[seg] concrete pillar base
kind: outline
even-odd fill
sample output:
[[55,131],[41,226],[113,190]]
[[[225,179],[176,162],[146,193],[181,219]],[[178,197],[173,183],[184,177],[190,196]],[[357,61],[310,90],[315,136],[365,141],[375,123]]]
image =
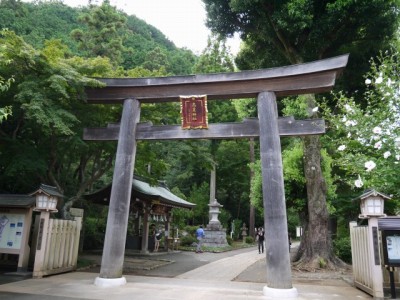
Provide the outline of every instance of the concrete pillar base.
[[264,285],[263,291],[263,295],[266,296],[266,299],[276,300],[293,299],[297,299],[298,297],[298,293],[296,288],[286,289],[280,289],[272,288],[265,286]]
[[106,278],[96,277],[95,281],[94,282],[95,285],[101,287],[115,287],[125,285],[127,282],[125,277],[117,278]]

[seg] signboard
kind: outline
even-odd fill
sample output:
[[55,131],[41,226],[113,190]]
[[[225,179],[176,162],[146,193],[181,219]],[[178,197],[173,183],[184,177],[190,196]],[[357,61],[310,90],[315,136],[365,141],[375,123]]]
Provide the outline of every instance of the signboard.
[[21,244],[23,232],[25,214],[1,213],[0,214],[0,248],[13,249],[17,249],[17,250],[21,248]]
[[382,236],[384,260],[386,266],[395,267],[399,267],[400,265],[400,230],[384,230],[386,231],[382,231]]
[[207,95],[202,95],[200,96],[180,96],[181,106],[181,111],[182,129],[208,129],[207,102]]
[[70,208],[70,214],[75,217],[83,217],[84,210],[83,209],[75,208]]

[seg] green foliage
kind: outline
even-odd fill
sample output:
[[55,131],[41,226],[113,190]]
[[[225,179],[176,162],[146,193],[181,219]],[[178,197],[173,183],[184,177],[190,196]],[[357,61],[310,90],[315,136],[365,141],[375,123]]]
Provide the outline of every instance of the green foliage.
[[[292,207],[288,207],[287,211],[288,227],[288,233],[291,238],[295,238],[296,236],[296,227],[302,225],[301,222],[299,215],[298,208],[300,206],[294,207],[296,206],[290,206]],[[306,201],[304,198],[303,200],[303,205],[307,204],[306,203]]]
[[[196,231],[198,228],[198,226],[193,226],[187,225],[183,227],[181,227],[183,232],[186,232],[186,234],[181,236],[180,239],[180,245],[185,247],[189,247],[193,245],[193,243],[197,243],[196,235]],[[174,213],[174,217],[175,219],[175,215]]]
[[83,246],[85,250],[96,249],[101,249],[104,242],[105,231],[106,227],[106,215],[95,217],[88,217],[84,218],[84,222],[83,227],[84,228],[83,237],[84,239]]
[[4,120],[2,119],[7,119],[8,116],[12,114],[11,107],[12,106],[5,106],[7,107],[0,108],[0,123]]
[[257,104],[256,99],[241,99],[233,102],[238,115],[238,120],[243,120],[244,118],[257,117]]
[[197,240],[194,236],[190,235],[185,235],[187,236],[183,236],[180,238],[180,242],[181,246],[192,246],[192,244],[197,242]]
[[188,211],[190,210],[184,209],[175,208],[172,210],[173,216],[173,226],[177,227],[178,228],[184,228],[187,223],[189,220],[193,220],[194,212],[193,210]]
[[254,242],[254,238],[251,236],[246,236],[245,241],[246,244],[253,244]]
[[99,123],[100,118],[103,125],[106,119],[113,120],[117,112],[109,114],[109,108],[97,106],[87,106],[83,100],[82,93],[85,86],[101,86],[96,80],[88,78],[80,73],[80,68],[85,68],[85,75],[91,76],[100,70],[111,70],[106,61],[95,60],[96,66],[89,67],[92,60],[88,59],[82,65],[77,64],[77,60],[63,58],[67,51],[60,41],[49,41],[42,50],[36,50],[12,31],[2,31],[0,37],[0,55],[7,64],[0,64],[0,75],[4,78],[13,78],[14,82],[6,92],[0,94],[1,102],[12,108],[13,114],[2,123],[2,140],[7,142],[7,147],[1,147],[0,154],[0,164],[2,169],[0,190],[7,192],[29,192],[40,183],[46,183],[56,186],[68,196],[83,193],[88,185],[93,185],[93,180],[101,177],[111,166],[110,153],[107,149],[113,151],[115,147],[106,144],[102,147],[87,144],[81,140],[82,128]]
[[189,234],[193,236],[194,238],[196,234],[196,230],[200,227],[196,226],[187,225],[182,229],[185,231]]
[[334,252],[336,256],[345,262],[349,264],[353,263],[352,262],[351,249],[351,241],[349,236],[345,236],[345,237],[338,238],[334,240],[333,239]]
[[207,224],[208,222],[208,218],[209,206],[208,208],[209,200],[209,186],[207,182],[203,182],[200,186],[193,186],[191,190],[191,193],[189,198],[191,202],[196,204],[196,207],[193,209],[194,215],[193,214],[194,223],[201,224]]
[[303,150],[302,143],[298,142],[293,142],[291,147],[284,150],[282,155],[284,168],[284,175],[285,181],[288,180],[296,182],[299,186],[303,186],[305,183],[304,171],[303,162]]
[[231,246],[233,245],[233,239],[229,236],[231,235],[227,235],[226,237],[228,245]]
[[320,257],[319,258],[319,267],[322,269],[326,268],[327,264],[327,262],[324,258]]
[[77,16],[80,9],[72,8],[67,6],[58,1],[41,1],[33,3],[25,3],[21,1],[9,0],[2,0],[0,3],[0,28],[7,28],[15,32],[20,36],[28,43],[37,49],[42,48],[46,40],[55,39],[62,40],[74,53],[76,49],[75,44],[70,38],[69,33],[75,28],[79,26],[77,22]]
[[167,72],[165,70],[169,68],[168,63],[165,62],[168,62],[166,53],[159,47],[158,47],[146,53],[144,64],[143,62],[142,67],[146,69],[151,71],[164,70],[163,74]]
[[251,167],[254,171],[254,177],[252,178],[251,185],[251,192],[252,198],[250,199],[252,204],[259,212],[263,212],[263,208],[262,187],[262,182],[261,165],[261,161],[257,160],[254,164],[250,164],[250,169]]
[[[167,54],[166,60],[163,66],[167,74],[190,74],[197,57],[190,51],[186,49],[179,49],[156,28],[133,16],[129,16],[122,12],[117,10],[107,1],[98,6],[94,5],[89,5],[78,8],[72,8],[57,1],[42,1],[27,3],[11,0],[1,0],[0,5],[0,28],[7,28],[15,32],[36,49],[42,48],[48,40],[55,39],[62,40],[72,55],[78,55],[86,57],[95,55],[108,56],[116,68],[117,62],[121,62],[122,67],[126,70],[140,67],[146,60],[146,54],[158,47]],[[101,30],[93,29],[96,24],[100,26]],[[81,44],[84,38],[87,44]],[[107,20],[106,24],[100,19]],[[74,35],[70,35],[73,30]]]
[[115,66],[119,65],[122,61],[122,52],[126,51],[123,42],[124,33],[127,29],[125,24],[126,20],[125,16],[117,12],[116,8],[110,5],[110,0],[104,0],[100,6],[91,5],[88,12],[86,12],[79,16],[78,20],[84,24],[86,28],[84,29],[74,29],[71,33],[72,37],[79,43],[79,49],[85,53],[87,57],[94,57],[98,56],[103,57],[108,57]]
[[386,39],[391,37],[398,27],[398,12],[399,4],[397,0],[388,1],[384,0],[342,1],[303,1],[293,0],[277,1],[273,2],[238,0],[233,1],[217,0],[204,0],[207,13],[207,25],[211,30],[224,36],[229,36],[236,32],[240,33],[247,46],[242,48],[241,52],[236,60],[237,65],[242,69],[250,69],[275,66],[333,56],[342,53],[351,51],[355,60],[352,64],[360,62],[360,58],[368,57],[385,43]]
[[220,208],[220,214],[218,215],[218,219],[223,227],[224,228],[228,228],[229,224],[229,222],[232,218],[232,216],[230,212],[226,209],[222,208]]
[[228,49],[226,45],[226,41],[221,39],[214,35],[208,38],[207,47],[203,51],[193,69],[194,73],[211,73],[230,72],[234,72],[234,67],[233,58]]
[[241,229],[243,225],[243,222],[239,219],[235,219],[232,221],[233,223],[234,228],[233,233],[233,237],[232,235],[233,240],[238,240],[241,236]]
[[301,119],[308,118],[310,115],[310,111],[309,113],[308,108],[306,96],[302,95],[296,97],[284,98],[282,101],[284,108],[282,109],[283,115],[288,116],[292,116],[296,119]]
[[399,67],[399,52],[393,54],[381,55],[376,60],[371,62],[371,71],[366,74],[366,82],[368,87],[364,95],[366,106],[355,103],[354,97],[340,93],[336,94],[337,105],[334,112],[325,106],[326,112],[325,116],[336,130],[332,137],[335,141],[336,148],[331,150],[334,154],[335,167],[345,175],[341,182],[347,184],[356,194],[367,188],[375,188],[385,193],[393,195],[395,199],[400,197],[398,189],[399,178],[395,168],[400,162],[400,127],[398,123],[400,111],[398,92],[400,87]]

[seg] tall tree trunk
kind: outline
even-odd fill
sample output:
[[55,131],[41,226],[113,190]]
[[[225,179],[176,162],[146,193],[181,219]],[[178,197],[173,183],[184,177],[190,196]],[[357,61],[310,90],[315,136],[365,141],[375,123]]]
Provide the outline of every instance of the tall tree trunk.
[[[321,165],[321,147],[319,135],[314,136],[307,136],[303,138],[304,144],[304,170],[306,179],[308,218],[305,223],[304,233],[296,258],[296,266],[300,268],[310,269],[317,268],[328,268],[333,269],[344,264],[334,255],[331,238],[328,231],[328,225],[329,215],[326,201],[327,187],[323,175]],[[315,95],[307,95],[308,108],[311,116],[312,108],[316,106]]]
[[[251,201],[253,197],[253,194],[250,189],[249,198],[250,203],[249,222],[249,235],[255,238],[255,207],[253,206]],[[250,172],[250,182],[252,182],[255,175],[254,168],[255,159],[254,138],[250,138],[249,140],[250,152],[250,161],[251,165]]]

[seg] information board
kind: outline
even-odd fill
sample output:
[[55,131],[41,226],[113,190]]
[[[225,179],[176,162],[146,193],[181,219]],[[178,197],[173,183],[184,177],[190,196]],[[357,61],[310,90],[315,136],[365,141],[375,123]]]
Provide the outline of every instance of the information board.
[[21,248],[21,244],[23,232],[25,214],[7,213],[0,213],[0,248],[13,249],[17,249],[17,250]]
[[390,266],[400,266],[400,231],[394,230],[387,230],[382,232],[383,250],[385,265]]

